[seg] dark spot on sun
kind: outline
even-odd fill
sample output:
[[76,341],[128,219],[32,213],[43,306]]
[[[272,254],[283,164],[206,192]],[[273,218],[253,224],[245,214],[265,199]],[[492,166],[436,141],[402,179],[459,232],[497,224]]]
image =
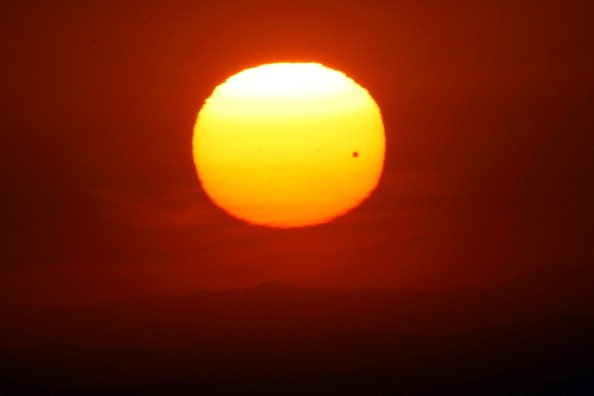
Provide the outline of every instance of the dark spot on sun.
[[352,156],[355,158],[357,158],[359,155],[360,154],[356,151],[352,153]]

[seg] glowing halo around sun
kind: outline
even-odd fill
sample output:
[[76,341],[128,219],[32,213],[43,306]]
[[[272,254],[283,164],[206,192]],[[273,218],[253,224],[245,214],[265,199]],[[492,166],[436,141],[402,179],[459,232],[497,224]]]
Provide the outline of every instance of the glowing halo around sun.
[[275,63],[247,69],[229,78],[215,89],[198,114],[193,137],[193,155],[198,177],[206,193],[214,203],[233,216],[252,224],[283,228],[308,226],[327,222],[357,207],[376,188],[382,172],[385,148],[384,128],[379,108],[368,92],[344,74],[316,63]]

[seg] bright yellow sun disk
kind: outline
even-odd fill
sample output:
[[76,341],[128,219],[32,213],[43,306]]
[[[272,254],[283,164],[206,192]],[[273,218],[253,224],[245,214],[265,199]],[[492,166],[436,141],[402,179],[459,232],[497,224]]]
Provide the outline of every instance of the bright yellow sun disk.
[[358,206],[376,187],[382,172],[385,146],[383,126],[379,108],[366,90],[341,73],[314,63],[277,63],[244,70],[217,87],[200,112],[194,129],[193,146],[194,159],[199,178],[204,189],[213,202],[232,215],[253,224],[285,228],[311,225],[326,222]]

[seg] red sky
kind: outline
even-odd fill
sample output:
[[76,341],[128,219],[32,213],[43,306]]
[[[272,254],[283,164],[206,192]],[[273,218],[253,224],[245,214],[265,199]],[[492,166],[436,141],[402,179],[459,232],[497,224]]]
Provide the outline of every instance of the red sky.
[[[273,280],[328,287],[440,288],[461,285],[490,285],[546,267],[585,264],[594,262],[594,147],[592,106],[594,99],[593,6],[586,2],[546,1],[501,2],[449,1],[306,1],[296,2],[227,0],[215,2],[173,0],[154,4],[140,1],[58,1],[3,2],[0,6],[0,126],[2,258],[0,266],[0,303],[82,303],[142,293],[186,293],[199,288],[212,289],[242,287]],[[387,158],[381,186],[365,204],[347,216],[321,227],[285,231],[259,228],[232,220],[208,201],[197,180],[191,157],[191,133],[197,112],[217,84],[244,68],[277,61],[316,61],[342,71],[367,88],[381,107],[387,133]]]

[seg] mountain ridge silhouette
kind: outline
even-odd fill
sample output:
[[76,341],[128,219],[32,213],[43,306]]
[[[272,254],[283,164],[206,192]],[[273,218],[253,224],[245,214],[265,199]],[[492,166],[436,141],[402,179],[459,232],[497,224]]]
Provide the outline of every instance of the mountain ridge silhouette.
[[352,290],[324,288],[303,288],[291,283],[269,282],[247,288],[222,291],[198,291],[181,296],[142,296],[105,302],[88,307],[61,309],[36,308],[32,309],[4,308],[0,311],[5,323],[0,329],[0,347],[47,344],[96,345],[180,346],[200,343],[282,341],[301,338],[394,332],[422,335],[453,334],[497,326],[527,323],[570,316],[594,316],[594,292],[590,281],[594,272],[590,266],[576,269],[564,278],[556,272],[545,272],[491,289],[459,287],[430,292],[391,291],[371,288]]

